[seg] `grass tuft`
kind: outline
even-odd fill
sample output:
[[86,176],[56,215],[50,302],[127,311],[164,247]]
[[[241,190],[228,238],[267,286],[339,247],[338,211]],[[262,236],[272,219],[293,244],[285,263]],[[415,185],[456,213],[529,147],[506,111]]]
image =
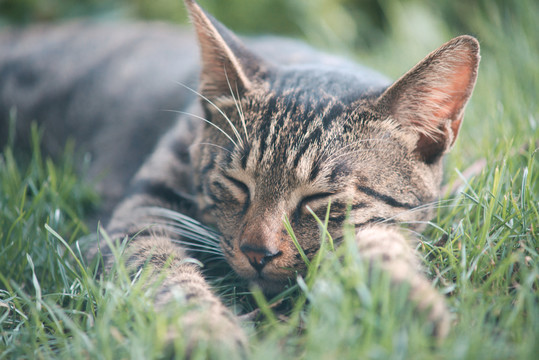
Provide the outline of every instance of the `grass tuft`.
[[[250,333],[251,357],[259,359],[292,358],[326,359],[335,358],[404,359],[535,359],[539,351],[539,142],[539,76],[537,39],[539,4],[532,0],[506,3],[501,1],[454,1],[426,2],[376,1],[362,9],[344,1],[313,0],[297,2],[287,14],[300,14],[294,28],[323,45],[339,37],[347,50],[360,46],[369,50],[358,53],[362,61],[396,78],[443,41],[462,33],[476,34],[482,45],[482,59],[478,82],[455,148],[447,159],[447,183],[454,183],[465,168],[477,159],[486,158],[487,168],[466,183],[460,194],[444,199],[426,232],[419,237],[418,250],[424,257],[424,267],[438,289],[446,295],[455,321],[446,341],[435,344],[429,326],[406,300],[409,289],[391,287],[386,276],[364,265],[349,234],[333,252],[331,238],[326,238],[326,250],[309,263],[307,276],[268,302],[260,292],[251,292],[234,278],[215,283],[227,302],[240,311],[247,312],[260,307],[265,316],[255,318]],[[151,304],[152,289],[130,278],[120,260],[109,275],[96,275],[95,267],[85,263],[78,241],[89,234],[106,239],[106,234],[91,234],[83,222],[98,201],[92,187],[77,173],[71,144],[62,159],[53,162],[39,153],[39,129],[32,128],[33,153],[27,158],[7,146],[0,157],[0,359],[51,358],[160,358],[170,356],[166,346],[167,330],[174,326],[181,332],[180,319],[187,309],[180,300],[166,314],[156,313]],[[203,344],[193,353],[200,358],[220,356],[209,344]],[[180,337],[174,345],[178,358],[186,348]],[[371,6],[381,13],[379,19],[368,16]],[[322,231],[326,222],[318,219]],[[354,16],[366,20],[354,22]],[[139,280],[149,275],[142,272]],[[366,39],[371,29],[374,35]]]

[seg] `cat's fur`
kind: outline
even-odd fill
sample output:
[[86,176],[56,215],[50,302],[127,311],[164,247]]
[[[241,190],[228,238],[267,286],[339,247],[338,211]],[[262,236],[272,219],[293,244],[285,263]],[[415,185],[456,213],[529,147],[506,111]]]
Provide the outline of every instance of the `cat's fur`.
[[[267,293],[279,292],[296,274],[305,270],[305,264],[282,224],[285,216],[289,219],[301,246],[309,258],[317,252],[320,242],[319,229],[308,208],[322,218],[331,200],[329,231],[338,242],[343,237],[343,226],[350,208],[349,222],[357,228],[356,242],[364,258],[388,271],[396,284],[406,282],[411,286],[410,296],[420,309],[426,311],[440,336],[448,332],[449,316],[444,301],[421,272],[411,244],[398,230],[398,223],[417,224],[429,219],[432,210],[427,205],[439,197],[442,174],[442,157],[454,143],[477,76],[479,45],[473,37],[462,36],[445,43],[392,85],[379,74],[339,58],[323,54],[292,40],[266,38],[242,41],[193,2],[186,0],[198,39],[201,54],[199,95],[176,84],[173,79],[194,88],[195,43],[183,34],[164,26],[142,27],[127,25],[109,28],[74,25],[9,34],[0,36],[0,89],[1,131],[6,132],[8,109],[16,106],[21,125],[33,118],[58,131],[74,134],[84,148],[95,156],[93,175],[107,168],[111,175],[99,184],[112,205],[117,199],[118,189],[130,184],[123,199],[115,208],[106,230],[115,238],[131,237],[125,260],[135,270],[145,265],[167,274],[154,302],[163,307],[177,290],[196,307],[184,320],[194,338],[207,337],[244,345],[245,339],[235,319],[213,294],[194,262],[184,261],[193,254],[170,239],[179,237],[162,223],[158,208],[170,209],[217,228],[222,235],[221,249],[235,273],[259,285]],[[52,152],[65,134],[52,138],[45,132],[45,143]],[[173,113],[159,110],[176,109],[187,112],[171,127]],[[157,138],[156,149],[143,161]]]

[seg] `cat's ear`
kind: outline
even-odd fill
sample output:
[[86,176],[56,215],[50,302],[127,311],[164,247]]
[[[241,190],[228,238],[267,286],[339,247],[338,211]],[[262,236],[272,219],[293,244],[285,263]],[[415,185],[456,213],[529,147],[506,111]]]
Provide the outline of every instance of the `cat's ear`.
[[478,40],[470,36],[460,36],[448,42],[430,54],[391,86],[379,97],[376,103],[376,108],[385,116],[396,122],[403,128],[416,132],[419,136],[416,150],[420,157],[427,162],[432,162],[436,160],[453,145],[459,130],[463,117],[464,109],[471,95],[476,81],[480,57]]
[[201,78],[201,92],[208,97],[214,97],[231,96],[232,91],[235,97],[237,92],[241,93],[252,88],[263,75],[265,68],[264,62],[257,56],[246,48],[236,35],[210,15],[205,12],[194,0],[184,0],[196,31],[200,48],[202,65]]

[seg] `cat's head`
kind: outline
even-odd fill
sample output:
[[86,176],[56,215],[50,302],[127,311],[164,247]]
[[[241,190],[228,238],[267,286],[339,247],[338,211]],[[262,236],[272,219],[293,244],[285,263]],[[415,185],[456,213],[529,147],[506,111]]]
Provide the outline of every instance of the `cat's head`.
[[223,235],[222,248],[229,262],[238,274],[257,283],[268,292],[279,291],[297,271],[302,272],[306,266],[283,223],[288,219],[303,251],[311,258],[320,247],[321,233],[311,210],[322,220],[331,201],[328,228],[334,239],[342,238],[345,220],[357,228],[380,222],[388,224],[406,222],[413,225],[428,219],[430,211],[427,205],[438,197],[441,179],[441,158],[453,144],[460,128],[464,109],[475,84],[479,59],[479,45],[473,37],[461,36],[441,46],[389,87],[366,87],[359,74],[337,67],[308,65],[283,66],[272,63],[251,51],[231,32],[201,9],[194,1],[186,1],[199,39],[202,60],[201,103],[207,123],[192,152],[197,172],[202,213],[212,219]]

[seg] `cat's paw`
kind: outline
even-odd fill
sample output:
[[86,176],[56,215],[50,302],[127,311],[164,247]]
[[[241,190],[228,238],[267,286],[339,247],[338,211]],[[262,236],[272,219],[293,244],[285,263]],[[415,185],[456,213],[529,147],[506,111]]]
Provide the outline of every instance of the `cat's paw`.
[[179,355],[188,359],[195,358],[212,358],[243,359],[247,357],[248,351],[248,342],[244,331],[239,325],[237,320],[226,308],[222,307],[222,309],[197,310],[188,312],[179,319],[179,324],[170,327],[167,333],[166,344],[167,353],[174,356]]
[[424,276],[418,263],[417,257],[407,240],[395,229],[382,226],[375,226],[360,230],[357,234],[356,239],[360,253],[365,260],[378,267],[389,274],[392,282],[396,286],[404,285],[409,286],[409,293],[408,297],[415,305],[419,313],[426,314],[428,320],[432,325],[432,334],[441,339],[445,338],[450,330],[451,320],[451,315],[446,305],[445,299],[437,290],[433,288],[431,282]]
[[451,326],[452,316],[448,309],[445,299],[437,290],[433,288],[429,281],[420,274],[416,274],[414,278],[409,281],[411,286],[410,291],[410,299],[417,304],[417,308],[420,313],[426,314],[429,322],[431,322],[433,335],[440,339],[444,339],[448,334]]
[[130,250],[134,255],[130,257],[129,268],[136,269],[145,266],[150,275],[146,285],[152,289],[153,302],[157,311],[161,314],[170,314],[165,341],[166,354],[176,358],[216,358],[237,359],[246,357],[248,344],[245,334],[239,324],[239,320],[228,310],[211,290],[208,284],[202,276],[197,262],[184,256],[183,252],[173,246],[167,238],[153,237],[148,241],[131,244]]

